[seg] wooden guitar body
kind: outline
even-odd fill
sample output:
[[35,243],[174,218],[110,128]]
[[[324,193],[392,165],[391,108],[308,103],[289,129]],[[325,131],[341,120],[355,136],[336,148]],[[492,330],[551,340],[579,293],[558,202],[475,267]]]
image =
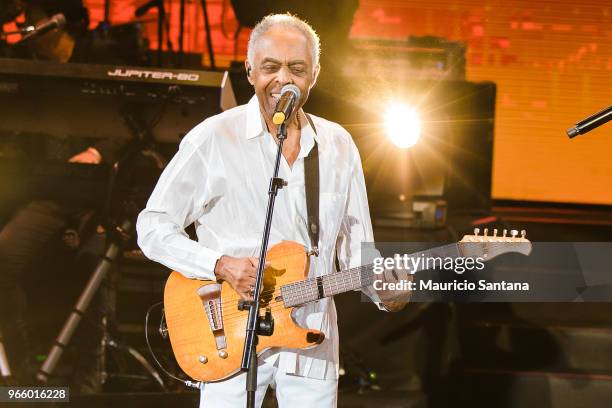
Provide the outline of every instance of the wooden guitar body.
[[[237,310],[240,298],[227,282],[220,284],[215,282],[189,279],[177,272],[172,272],[165,286],[164,298],[165,314],[172,347],[177,360],[182,370],[194,379],[207,382],[223,380],[238,372],[241,364],[248,310]],[[291,282],[303,280],[309,268],[309,261],[304,247],[299,243],[284,241],[269,249],[266,260],[269,266],[265,269],[261,305],[261,312],[271,311],[274,322],[274,331],[272,336],[259,336],[258,354],[272,347],[280,347],[300,349],[314,346],[323,340],[323,334],[317,331],[300,327],[295,323],[291,315],[293,308],[285,308],[280,294],[280,287]]]

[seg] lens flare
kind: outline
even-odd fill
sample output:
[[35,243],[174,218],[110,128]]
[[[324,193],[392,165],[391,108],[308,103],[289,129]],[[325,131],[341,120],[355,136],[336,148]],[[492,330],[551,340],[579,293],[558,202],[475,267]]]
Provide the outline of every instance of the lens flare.
[[414,146],[419,140],[421,133],[421,123],[416,110],[404,104],[391,104],[386,110],[384,118],[384,123],[387,136],[397,147],[405,149]]

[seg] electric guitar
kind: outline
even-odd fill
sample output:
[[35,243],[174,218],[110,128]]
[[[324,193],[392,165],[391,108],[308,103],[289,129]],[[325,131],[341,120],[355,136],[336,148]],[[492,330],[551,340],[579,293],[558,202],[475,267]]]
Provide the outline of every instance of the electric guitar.
[[[194,379],[206,382],[220,381],[237,373],[240,369],[248,310],[239,310],[240,298],[227,282],[219,283],[211,281],[189,279],[174,270],[167,281],[164,294],[165,315],[173,352],[182,370]],[[372,285],[376,276],[371,265],[344,270],[320,277],[310,278],[305,277],[309,270],[309,257],[303,245],[287,240],[270,247],[265,260],[270,265],[265,269],[260,304],[263,311],[274,319],[274,328],[272,336],[259,336],[258,354],[272,347],[280,347],[301,349],[315,346],[325,339],[321,331],[299,327],[291,317],[292,308],[326,297]],[[475,235],[466,235],[460,242],[431,249],[410,256],[464,257],[490,259],[505,253],[521,253],[528,256],[531,251],[531,242],[525,238],[525,231],[511,231],[511,236],[507,236],[505,229],[502,236],[488,235],[486,228],[483,236],[475,229]]]

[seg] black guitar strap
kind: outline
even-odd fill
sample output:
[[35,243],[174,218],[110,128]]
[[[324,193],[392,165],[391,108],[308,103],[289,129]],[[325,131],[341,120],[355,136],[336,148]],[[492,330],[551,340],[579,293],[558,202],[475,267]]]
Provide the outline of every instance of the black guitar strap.
[[[304,165],[305,169],[305,192],[307,208],[307,227],[311,245],[310,254],[318,256],[319,252],[319,165],[318,146],[315,139],[314,145],[309,154],[305,159]],[[309,114],[305,114],[315,134],[317,133],[314,123]]]

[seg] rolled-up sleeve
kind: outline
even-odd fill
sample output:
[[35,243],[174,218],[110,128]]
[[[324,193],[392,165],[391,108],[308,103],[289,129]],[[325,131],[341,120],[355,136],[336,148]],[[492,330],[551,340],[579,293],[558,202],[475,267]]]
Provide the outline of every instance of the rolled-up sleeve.
[[179,150],[164,170],[144,210],[139,214],[136,226],[138,244],[148,258],[180,273],[189,278],[215,280],[214,270],[215,265],[221,254],[189,238],[184,229],[201,216],[205,204],[208,200],[208,165],[201,150],[191,139],[191,135],[187,135],[180,144]]

